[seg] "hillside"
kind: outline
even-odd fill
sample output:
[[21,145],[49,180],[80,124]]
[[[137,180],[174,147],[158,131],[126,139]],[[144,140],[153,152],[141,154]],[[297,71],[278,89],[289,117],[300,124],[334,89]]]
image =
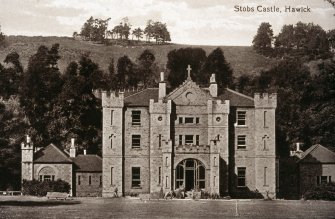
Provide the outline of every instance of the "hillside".
[[[172,44],[171,45],[136,46],[123,47],[119,46],[107,46],[100,44],[95,44],[91,42],[76,40],[66,37],[42,37],[10,36],[6,38],[9,45],[5,48],[0,50],[0,62],[3,62],[7,54],[15,50],[20,55],[22,64],[26,67],[30,56],[35,53],[40,45],[45,45],[49,47],[55,43],[59,43],[61,59],[59,63],[59,67],[62,72],[71,61],[78,61],[81,55],[81,54],[90,53],[90,57],[104,70],[107,70],[107,67],[111,58],[114,58],[115,63],[120,56],[127,55],[134,62],[144,49],[148,48],[154,53],[157,63],[161,70],[164,70],[167,62],[167,54],[172,50],[187,47],[201,47],[206,51],[207,55],[218,46],[195,46]],[[269,68],[274,62],[274,60],[268,59],[255,53],[251,47],[243,46],[221,46],[224,52],[226,58],[233,68],[235,77],[239,76],[242,74],[256,74],[260,72],[260,70]]]

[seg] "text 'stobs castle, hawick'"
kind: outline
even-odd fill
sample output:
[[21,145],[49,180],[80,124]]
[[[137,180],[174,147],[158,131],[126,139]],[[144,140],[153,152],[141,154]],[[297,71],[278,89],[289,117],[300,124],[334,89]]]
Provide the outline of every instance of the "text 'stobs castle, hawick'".
[[255,94],[254,99],[227,88],[219,91],[214,74],[210,79],[210,87],[201,89],[190,77],[190,68],[188,68],[188,76],[185,82],[168,94],[166,90],[166,83],[162,72],[158,88],[150,88],[134,93],[114,93],[102,92],[103,120],[102,196],[106,197],[113,196],[115,188],[124,194],[135,193],[151,193],[176,189],[182,186],[188,191],[194,189],[204,189],[211,193],[218,193],[224,195],[256,193],[272,197],[276,196],[276,166],[275,143],[275,112],[277,99],[275,94]]

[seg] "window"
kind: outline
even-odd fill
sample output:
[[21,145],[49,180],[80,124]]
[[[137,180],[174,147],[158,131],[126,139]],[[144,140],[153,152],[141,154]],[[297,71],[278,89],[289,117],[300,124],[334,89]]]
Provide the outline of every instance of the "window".
[[102,176],[100,176],[100,181],[99,185],[102,186]]
[[140,148],[141,135],[132,135],[132,148]]
[[113,185],[113,169],[115,168],[111,167],[111,175],[110,182],[111,180],[111,185]]
[[185,124],[190,124],[194,123],[194,118],[192,117],[185,117]]
[[198,118],[200,117],[196,117],[196,124],[199,124],[200,119]]
[[199,145],[199,135],[196,135],[196,145]]
[[214,157],[214,166],[217,166],[217,157]]
[[81,185],[81,176],[78,176],[78,185]]
[[40,181],[54,181],[55,179],[55,175],[40,175],[39,178]]
[[168,176],[166,176],[166,180],[165,185],[166,183],[166,188],[168,188]]
[[111,135],[110,140],[110,148],[113,148],[113,140]]
[[244,135],[238,135],[237,138],[237,149],[245,149],[246,147],[246,136]]
[[317,185],[319,185],[326,184],[331,182],[331,176],[317,176]]
[[264,111],[264,121],[263,119],[264,123],[264,128],[267,128],[267,119],[266,121],[267,115],[267,111]]
[[168,157],[166,157],[165,161],[165,165],[168,166]]
[[244,167],[238,167],[237,170],[237,186],[240,187],[245,187],[246,185],[246,168]]
[[113,125],[113,118],[114,110],[111,110],[110,124]]
[[158,137],[159,144],[159,148],[161,148],[161,142],[162,138],[161,140],[162,135],[160,133]]
[[89,176],[89,185],[91,185],[91,176]]
[[141,125],[141,111],[132,111],[132,125]]
[[179,145],[183,145],[182,139],[182,135],[179,135]]
[[158,183],[160,186],[161,182],[161,167],[159,167],[158,172]]
[[185,144],[193,144],[193,135],[185,135]]
[[135,187],[140,187],[141,180],[140,179],[140,167],[132,167],[132,185],[133,189]]
[[267,175],[267,167],[264,167],[264,186],[267,186],[267,179],[266,181]]
[[237,111],[237,125],[246,125],[246,112],[244,111]]
[[183,122],[183,117],[179,117],[179,124],[182,124]]

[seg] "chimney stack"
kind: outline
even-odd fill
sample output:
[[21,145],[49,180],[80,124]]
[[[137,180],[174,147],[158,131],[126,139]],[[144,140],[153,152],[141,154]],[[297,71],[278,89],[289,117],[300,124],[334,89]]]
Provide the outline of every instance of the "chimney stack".
[[216,74],[212,74],[210,78],[210,83],[209,90],[212,97],[217,97],[218,93],[218,86],[216,82],[215,75]]
[[28,145],[29,144],[31,143],[31,138],[28,134],[26,137],[26,141]]
[[76,158],[76,152],[75,143],[75,139],[73,138],[71,138],[71,142],[70,153],[70,157],[74,158],[75,156]]
[[163,99],[166,95],[166,83],[164,79],[164,72],[161,72],[160,75],[159,90],[159,99]]

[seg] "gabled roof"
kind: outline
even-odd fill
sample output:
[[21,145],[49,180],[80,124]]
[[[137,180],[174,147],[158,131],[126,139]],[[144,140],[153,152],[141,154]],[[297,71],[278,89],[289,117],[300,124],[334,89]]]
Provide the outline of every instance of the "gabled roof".
[[230,106],[243,107],[253,107],[254,105],[254,99],[251,97],[245,95],[233,90],[229,89],[230,88],[225,88],[223,91],[217,98],[223,100],[229,100],[230,102]]
[[34,154],[34,163],[72,163],[72,161],[68,156],[66,153],[61,150],[56,146],[53,144],[51,144],[46,147],[40,150]]
[[127,106],[144,106],[148,107],[150,99],[154,99],[155,102],[159,101],[158,100],[158,88],[149,88],[145,89],[136,93],[127,96],[126,94],[125,97],[124,104]]
[[302,155],[301,159],[297,162],[316,163],[335,163],[335,154],[334,152],[319,144],[316,144],[307,149]]
[[102,172],[102,158],[97,155],[82,155],[82,154],[72,158],[71,158],[75,164],[76,168],[75,172]]

